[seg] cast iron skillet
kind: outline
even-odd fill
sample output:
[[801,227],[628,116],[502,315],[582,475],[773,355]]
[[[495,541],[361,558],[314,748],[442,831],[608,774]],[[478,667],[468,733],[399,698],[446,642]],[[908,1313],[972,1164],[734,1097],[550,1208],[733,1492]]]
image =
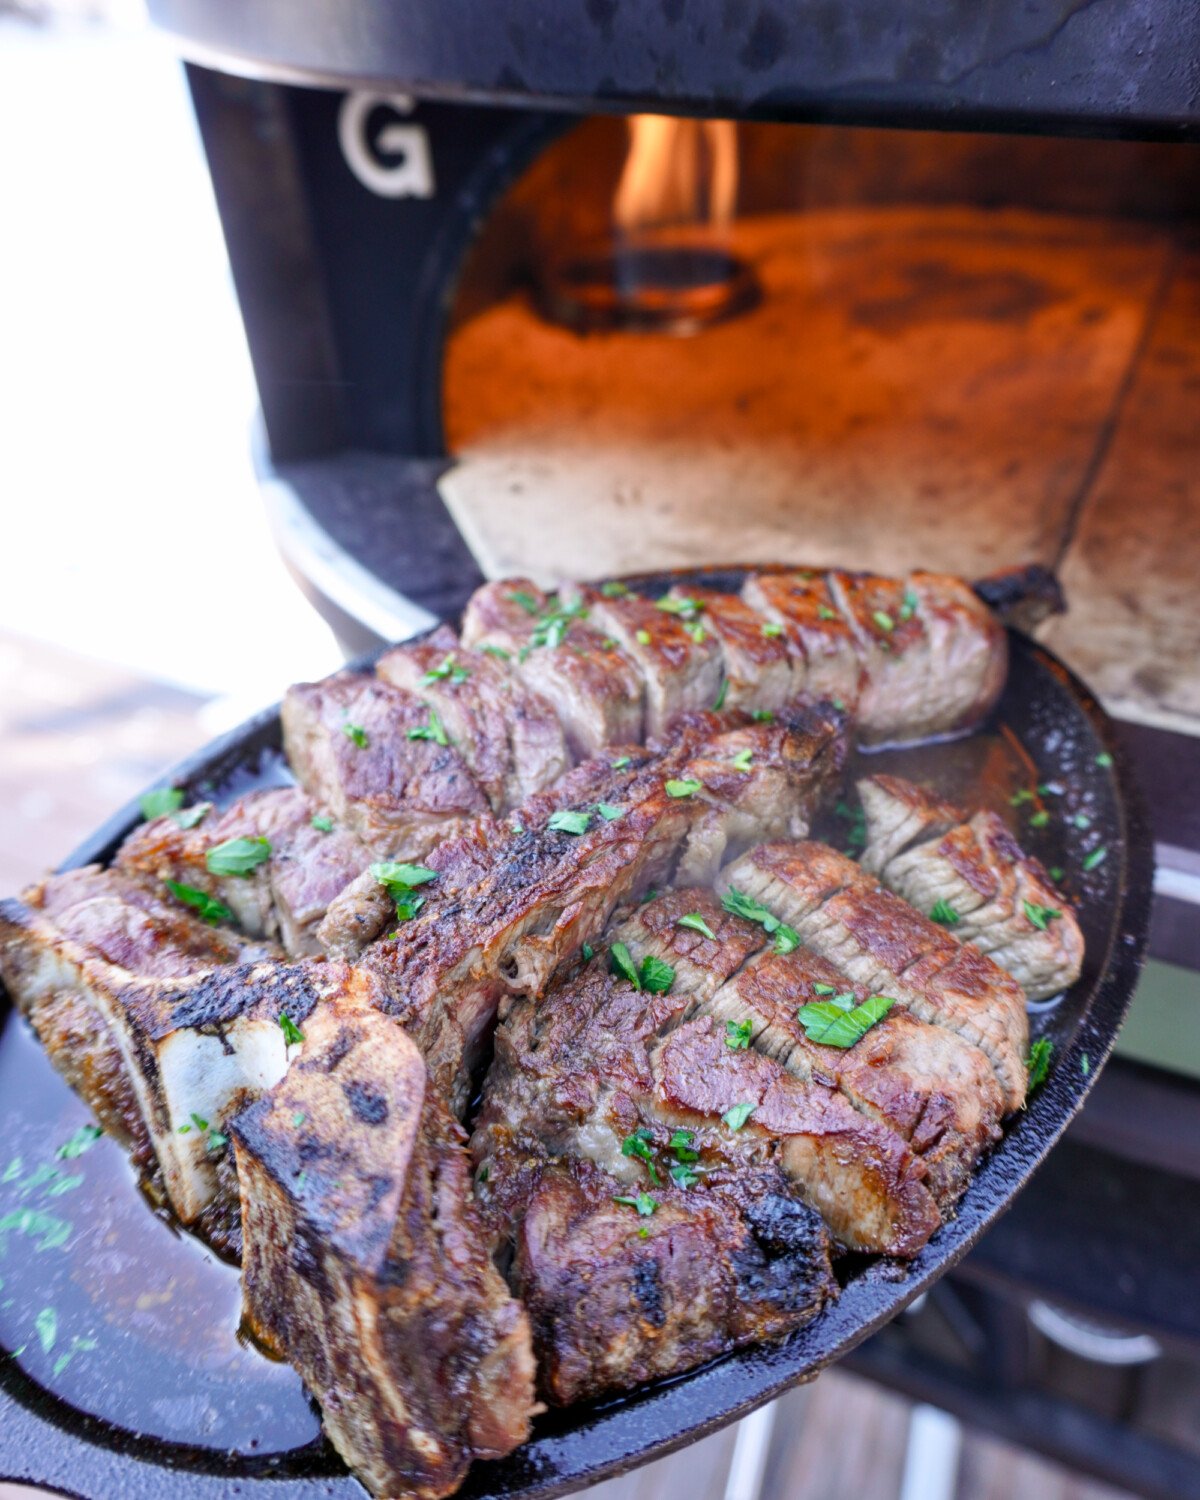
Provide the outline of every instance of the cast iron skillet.
[[[812,1324],[779,1344],[749,1348],[685,1375],[613,1400],[549,1412],[536,1421],[533,1438],[511,1458],[473,1467],[460,1495],[548,1500],[670,1452],[816,1375],[885,1323],[961,1258],[1021,1189],[1079,1109],[1110,1051],[1131,998],[1145,947],[1152,891],[1152,840],[1133,777],[1107,717],[1087,689],[1053,656],[1024,635],[1010,631],[1011,667],[1007,687],[991,726],[959,745],[871,756],[871,764],[939,782],[985,777],[991,802],[1008,810],[1007,785],[997,790],[994,771],[1018,742],[1028,760],[1018,780],[1054,784],[1051,826],[1035,831],[1016,813],[1021,839],[1048,864],[1062,866],[1087,939],[1084,973],[1061,1001],[1032,1015],[1033,1032],[1054,1040],[1053,1071],[973,1180],[954,1217],[909,1266],[863,1257],[844,1262],[841,1299]],[[198,1415],[193,1431],[174,1413],[170,1437],[145,1435],[154,1423],[106,1420],[93,1414],[120,1367],[91,1353],[93,1385],[79,1382],[89,1368],[82,1354],[60,1378],[31,1334],[34,1352],[0,1360],[0,1475],[37,1482],[89,1500],[129,1500],[168,1493],[180,1500],[206,1500],[261,1490],[276,1500],[363,1495],[311,1423],[298,1447],[280,1444],[268,1397],[257,1434],[246,1440],[244,1423],[233,1438]],[[271,708],[186,761],[167,780],[192,794],[227,799],[256,784],[283,779],[278,712]],[[131,803],[74,852],[65,867],[107,861],[141,815]],[[726,568],[643,575],[628,580],[632,587],[655,596],[674,581],[737,589],[746,570]],[[237,1316],[232,1270],[209,1265],[205,1274],[229,1277],[216,1312],[212,1301],[184,1310],[193,1323],[220,1325]],[[23,1026],[11,1018],[0,1035],[0,1076],[10,1048],[28,1045]],[[10,1274],[16,1254],[32,1265],[29,1237],[10,1234],[0,1278]],[[137,1193],[128,1172],[107,1190],[112,1200]],[[1082,870],[1086,855],[1103,846],[1107,855],[1089,872]],[[66,1086],[54,1078],[60,1115],[71,1102]],[[255,1389],[240,1405],[252,1416],[264,1393]],[[293,1420],[301,1392],[286,1388]],[[0,1339],[16,1344],[0,1314]],[[275,1370],[273,1390],[294,1376]],[[0,1182],[0,1226],[6,1209]]]

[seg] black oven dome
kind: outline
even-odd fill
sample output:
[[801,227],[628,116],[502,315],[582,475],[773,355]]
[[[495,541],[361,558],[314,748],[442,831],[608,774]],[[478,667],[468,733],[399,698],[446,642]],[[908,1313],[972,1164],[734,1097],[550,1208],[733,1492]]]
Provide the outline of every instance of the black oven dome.
[[905,0],[594,0],[234,0],[149,0],[151,14],[194,59],[233,73],[316,85],[399,88],[423,96],[600,111],[654,111],[726,116],[1177,138],[1200,136],[1200,80],[1194,63],[1200,31],[1194,0]]

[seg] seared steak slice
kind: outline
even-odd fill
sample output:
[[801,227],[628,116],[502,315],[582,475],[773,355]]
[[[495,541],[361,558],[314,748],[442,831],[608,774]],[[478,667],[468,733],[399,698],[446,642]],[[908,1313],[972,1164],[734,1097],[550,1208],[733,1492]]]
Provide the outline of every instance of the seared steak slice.
[[828,699],[855,715],[863,683],[863,670],[858,642],[829,585],[828,575],[806,571],[778,574],[766,573],[750,575],[742,589],[743,600],[758,612],[765,621],[781,625],[789,649],[802,665],[794,681],[811,700]]
[[561,726],[549,702],[525,686],[507,662],[489,653],[462,648],[452,630],[443,626],[424,642],[394,647],[380,658],[375,669],[384,680],[427,700],[437,709],[450,738],[464,756],[495,812],[504,812],[557,779],[569,765]]
[[[332,901],[368,866],[373,856],[356,834],[343,827],[314,826],[314,818],[325,821],[316,804],[299,788],[276,788],[249,793],[223,812],[210,812],[195,826],[182,829],[169,814],[141,825],[129,835],[117,856],[116,865],[162,881],[170,880],[208,894],[228,907],[245,933],[278,940],[289,955],[301,958],[321,951],[316,931]],[[270,856],[244,874],[215,874],[208,866],[211,852],[236,839],[267,840]]]
[[505,1455],[527,1438],[533,1410],[533,1367],[528,1322],[491,1263],[471,1195],[470,1168],[462,1134],[432,1089],[420,1053],[399,1027],[377,1014],[340,1000],[319,1007],[308,1022],[301,1056],[269,1094],[244,1110],[232,1126],[242,1198],[244,1315],[255,1332],[294,1364],[321,1406],[326,1432],[347,1463],[375,1496],[445,1496],[455,1491],[472,1459]]
[[382,859],[419,860],[437,842],[458,832],[472,818],[489,812],[489,803],[431,703],[374,677],[347,671],[315,684],[293,685],[284,697],[281,713],[286,754],[304,790],[332,814],[336,824],[353,830]]
[[[952,921],[953,936],[989,955],[1020,984],[1031,1001],[1051,997],[1074,982],[1081,972],[1084,946],[1078,923],[1070,906],[1036,859],[1025,854],[997,814],[985,810],[947,830],[935,827],[928,838],[898,851],[880,867],[882,882],[926,915],[939,907]],[[919,804],[923,794],[913,785],[888,777],[884,786],[872,785],[878,778],[860,782],[859,789],[867,812],[869,846],[873,841],[871,818],[893,820],[896,808]]]
[[[856,641],[863,669],[862,688],[856,714],[860,737],[867,744],[884,744],[925,737],[934,731],[921,728],[933,675],[940,667],[932,661],[930,641],[918,609],[919,597],[905,582],[868,574],[834,572],[826,577],[842,618],[848,623]],[[914,723],[919,726],[916,734],[911,733]]]
[[897,777],[881,774],[861,779],[857,787],[865,818],[866,842],[860,861],[863,868],[880,878],[894,858],[908,847],[945,834],[962,821],[962,812],[930,791]]
[[909,575],[906,586],[917,599],[917,613],[928,635],[930,672],[923,694],[912,706],[912,715],[895,737],[909,741],[967,732],[983,721],[999,699],[1007,675],[1008,653],[1007,632],[967,583],[950,575],[916,571]]
[[795,1200],[778,1172],[762,1171],[727,1174],[721,1190],[663,1197],[650,1218],[639,1218],[628,1205],[614,1202],[614,1181],[587,1162],[567,1161],[541,1167],[532,1179],[517,1231],[513,1279],[533,1324],[541,1390],[549,1400],[561,1405],[681,1372],[748,1343],[781,1336],[810,1321],[837,1292],[830,1270],[828,1239],[817,1215]]
[[724,694],[718,689],[717,699],[728,709],[774,710],[791,701],[804,690],[803,660],[793,657],[784,636],[782,624],[768,620],[738,596],[706,587],[677,585],[670,590],[670,598],[697,606],[692,615],[717,642],[722,654]]
[[813,815],[822,802],[831,799],[839,784],[849,747],[841,719],[837,714],[793,707],[782,710],[766,722],[747,721],[742,714],[692,716],[690,723],[710,726],[710,737],[682,770],[679,780],[701,782],[694,794],[695,814],[675,877],[682,884],[710,884],[720,866],[758,842],[782,837],[801,838],[809,832]]
[[160,895],[158,886],[128,874],[92,867],[53,876],[26,891],[22,899],[0,902],[0,976],[15,1005],[27,1016],[58,1070],[92,1110],[107,1133],[132,1152],[140,1171],[151,1171],[154,1159],[151,1141],[118,1038],[96,993],[97,986],[114,996],[137,975],[152,979],[179,978],[237,962],[249,954],[229,932],[208,926]]
[[575,585],[564,593],[570,602],[580,602],[586,609],[589,622],[617,643],[638,669],[645,683],[645,737],[660,737],[678,713],[714,707],[721,681],[721,655],[717,642],[696,617],[697,610],[690,602],[668,596],[656,603],[632,592],[607,595],[591,586]]
[[854,862],[825,845],[809,843],[762,845],[723,870],[717,883],[723,892],[732,887],[762,904],[797,932],[805,945],[834,964],[854,983],[888,996],[922,1020],[947,1027],[987,1054],[1003,1091],[1007,1111],[1019,1108],[1025,1098],[1028,1031],[1023,993],[1011,977],[975,949],[965,945],[882,886]]
[[926,1167],[928,1187],[943,1211],[961,1195],[982,1152],[999,1138],[1004,1100],[986,1055],[948,1029],[927,1024],[896,1006],[849,1049],[811,1042],[797,1017],[800,1006],[836,994],[852,994],[855,1006],[867,1000],[868,990],[850,983],[840,971],[803,946],[786,953],[767,951],[757,956],[718,990],[702,1010],[724,1025],[752,1029],[748,1045],[774,1058],[796,1077],[837,1087],[854,1108],[890,1127],[907,1142]]
[[590,626],[582,606],[564,606],[555,596],[545,594],[527,579],[511,579],[483,586],[474,593],[464,613],[462,637],[464,645],[503,652],[529,688],[547,700],[558,714],[569,748],[576,757],[583,758],[610,744],[640,740],[643,729],[643,687],[638,671],[613,638]]

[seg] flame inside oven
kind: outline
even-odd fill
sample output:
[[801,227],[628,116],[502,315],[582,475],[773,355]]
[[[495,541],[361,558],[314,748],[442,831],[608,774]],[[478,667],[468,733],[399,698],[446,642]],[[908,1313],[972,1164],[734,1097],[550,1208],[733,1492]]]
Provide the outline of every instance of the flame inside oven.
[[640,114],[628,120],[628,150],[613,200],[611,233],[603,242],[588,244],[548,266],[539,286],[538,304],[544,316],[581,332],[618,330],[687,335],[750,308],[759,300],[759,286],[749,266],[730,252],[727,241],[736,209],[739,171],[737,126],[733,121],[684,119]]

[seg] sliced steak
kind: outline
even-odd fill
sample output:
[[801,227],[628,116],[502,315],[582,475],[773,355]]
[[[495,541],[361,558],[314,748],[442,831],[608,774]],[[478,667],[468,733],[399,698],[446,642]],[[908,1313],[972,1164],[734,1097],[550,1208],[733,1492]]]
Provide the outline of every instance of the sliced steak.
[[504,653],[527,686],[547,700],[558,714],[569,748],[577,758],[587,757],[607,745],[640,740],[643,730],[643,687],[640,673],[615,640],[589,624],[583,606],[564,607],[556,596],[545,594],[527,579],[513,579],[485,585],[474,593],[464,613],[462,638],[465,645]]
[[490,812],[490,804],[430,703],[370,675],[346,672],[314,684],[294,685],[286,693],[281,710],[285,752],[304,790],[331,813],[337,825],[353,831],[382,859],[420,860],[435,843],[460,831],[471,819]]
[[825,574],[802,570],[797,572],[752,574],[743,585],[742,599],[766,621],[782,626],[785,642],[799,665],[794,680],[798,688],[812,701],[827,699],[856,715],[863,684],[863,668],[857,636],[843,615]]
[[816,809],[834,798],[849,750],[842,715],[792,707],[781,711],[766,722],[748,720],[740,714],[692,716],[690,722],[699,728],[708,725],[709,737],[697,753],[687,761],[678,780],[684,785],[700,782],[694,793],[694,817],[675,877],[680,884],[711,883],[721,865],[758,842],[784,837],[799,838],[808,834]]
[[826,577],[840,614],[854,634],[863,671],[862,689],[855,715],[861,740],[871,746],[927,737],[935,731],[924,728],[925,710],[934,673],[941,668],[932,660],[931,643],[920,612],[918,595],[903,581],[871,575],[831,571]]
[[252,955],[232,934],[199,921],[159,894],[160,887],[130,874],[91,867],[53,876],[26,891],[22,899],[0,902],[0,976],[15,1005],[28,1017],[58,1071],[89,1106],[107,1133],[130,1150],[141,1173],[153,1171],[154,1155],[149,1131],[115,1031],[97,997],[97,987],[113,997],[137,975],[152,979],[184,978]]
[[575,585],[563,595],[571,602],[584,606],[590,624],[616,642],[638,669],[645,684],[645,737],[660,737],[678,713],[712,708],[717,700],[721,678],[721,653],[717,642],[698,618],[694,604],[668,595],[657,603],[633,592],[609,593],[584,585]]
[[398,646],[381,656],[375,670],[385,681],[425,699],[438,710],[450,738],[464,756],[496,813],[507,811],[529,795],[553,783],[570,765],[561,726],[549,702],[528,688],[504,658],[461,647],[453,631],[444,626],[425,642]]
[[[210,895],[229,908],[243,931],[279,941],[287,953],[298,958],[321,952],[317,932],[330,904],[371,862],[373,855],[353,831],[341,826],[324,827],[331,819],[299,788],[275,788],[247,794],[223,812],[211,811],[194,826],[183,829],[169,814],[135,828],[117,854],[116,865],[163,882],[169,880]],[[209,864],[213,851],[236,840],[266,841],[268,857],[242,874],[216,874]],[[219,856],[213,856],[218,872],[221,868]]]
[[1007,676],[1008,644],[1004,627],[966,582],[954,576],[916,571],[908,576],[907,587],[918,601],[916,613],[927,633],[931,670],[925,690],[906,729],[896,737],[908,741],[964,733],[978,726],[990,713],[1002,691]]
[[732,887],[760,902],[797,932],[805,945],[834,964],[855,984],[892,997],[919,1019],[951,1029],[987,1054],[1003,1091],[1007,1111],[1019,1108],[1025,1098],[1028,1032],[1024,996],[1010,976],[974,948],[965,945],[882,886],[854,862],[823,844],[807,843],[762,845],[721,871],[718,883],[722,892]]
[[677,585],[670,590],[670,597],[685,605],[689,602],[697,607],[690,614],[717,642],[721,650],[724,692],[718,689],[717,699],[728,709],[775,710],[795,699],[804,689],[804,659],[794,657],[787,644],[781,622],[767,619],[738,596],[707,587]]
[[893,859],[907,848],[948,832],[962,821],[962,812],[930,791],[895,776],[880,774],[860,779],[857,787],[865,818],[866,844],[860,859],[861,867],[880,877]]
[[726,1027],[751,1028],[747,1045],[767,1054],[801,1080],[835,1086],[857,1110],[885,1124],[906,1140],[925,1165],[928,1185],[942,1211],[951,1205],[965,1188],[981,1154],[999,1138],[1004,1099],[986,1055],[946,1028],[928,1024],[896,1006],[849,1049],[811,1042],[797,1016],[800,1006],[836,995],[852,995],[855,1006],[867,1000],[869,992],[808,949],[800,947],[786,953],[767,951],[756,957],[717,991],[703,1009]]
[[[880,865],[883,883],[923,913],[943,912],[955,937],[989,955],[1021,985],[1030,1000],[1043,999],[1060,992],[1080,977],[1085,943],[1073,910],[1037,860],[1025,854],[999,816],[984,810],[950,828],[929,827],[924,841],[911,842]],[[911,784],[888,778],[883,786],[861,781],[859,789],[868,818],[868,841],[883,849],[883,841],[872,836],[872,818],[893,821],[897,806],[918,806],[924,794]]]
[[400,1027],[341,998],[313,1013],[300,1058],[269,1094],[244,1110],[232,1125],[242,1197],[244,1311],[256,1334],[296,1366],[321,1407],[326,1432],[349,1466],[375,1496],[445,1496],[456,1490],[471,1460],[505,1455],[527,1438],[534,1409],[529,1324],[490,1261],[474,1206],[464,1138],[431,1088],[420,1054]]

